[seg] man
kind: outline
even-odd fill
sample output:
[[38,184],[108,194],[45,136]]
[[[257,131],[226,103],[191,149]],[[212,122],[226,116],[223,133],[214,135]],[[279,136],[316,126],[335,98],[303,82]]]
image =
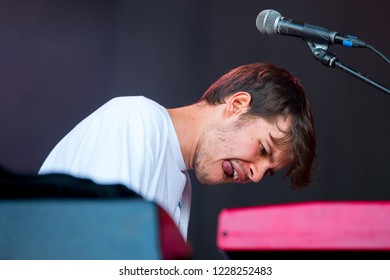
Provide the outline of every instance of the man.
[[143,97],[119,97],[108,102],[76,126],[52,151],[42,166],[40,173],[60,172],[91,179],[98,183],[104,184],[121,183],[142,195],[146,199],[154,201],[163,207],[171,216],[186,240],[190,210],[191,196],[191,187],[187,171],[193,169],[200,184],[211,185],[232,182],[242,183],[259,182],[263,176],[271,176],[280,169],[288,168],[286,176],[290,178],[293,187],[301,187],[310,183],[312,164],[314,160],[316,142],[311,111],[303,89],[298,80],[287,71],[270,64],[256,63],[242,66],[230,71],[215,82],[204,94],[198,103],[181,108],[167,109],[152,101]]

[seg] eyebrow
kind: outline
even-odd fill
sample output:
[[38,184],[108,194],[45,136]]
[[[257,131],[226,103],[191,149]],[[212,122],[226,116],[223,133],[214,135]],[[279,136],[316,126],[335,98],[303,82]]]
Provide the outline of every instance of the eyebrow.
[[[269,153],[270,162],[273,163],[274,161],[274,151],[272,147],[268,141],[267,139],[266,141],[267,145],[269,148],[268,155]],[[275,173],[275,172],[271,167],[269,170],[268,168],[269,176],[272,177]]]
[[269,151],[268,152],[270,159],[271,162],[274,162],[274,151],[272,146],[268,140],[266,139],[267,146],[269,147]]

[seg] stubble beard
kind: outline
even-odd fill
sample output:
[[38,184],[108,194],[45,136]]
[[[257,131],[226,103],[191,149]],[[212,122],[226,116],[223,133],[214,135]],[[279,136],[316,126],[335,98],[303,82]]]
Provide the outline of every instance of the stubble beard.
[[199,141],[195,152],[194,159],[194,169],[196,177],[199,183],[203,185],[213,185],[216,183],[213,183],[210,177],[210,166],[207,166],[212,162],[213,158],[209,155],[211,154],[205,151],[205,146],[206,144],[207,146],[205,133],[203,133],[199,139]]
[[236,133],[237,123],[233,126],[223,127],[216,127],[212,130],[205,131],[200,137],[198,143],[194,156],[194,169],[198,182],[204,185],[216,185],[225,182],[226,177],[222,169],[222,161],[225,159],[220,159],[221,163],[220,168],[218,165],[220,153],[221,151],[225,153],[231,153],[234,148],[227,145],[227,139],[232,133]]

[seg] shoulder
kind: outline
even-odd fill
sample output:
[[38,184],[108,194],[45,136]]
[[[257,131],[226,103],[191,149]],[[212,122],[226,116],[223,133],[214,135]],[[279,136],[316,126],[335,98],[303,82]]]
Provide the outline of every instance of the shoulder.
[[156,102],[143,96],[123,96],[121,97],[116,97],[107,102],[104,106],[105,107],[122,108],[127,109],[133,109],[138,111],[147,110],[162,110],[165,108]]
[[142,122],[146,122],[149,120],[156,120],[166,119],[169,115],[166,109],[162,106],[156,102],[152,100],[142,96],[123,96],[121,97],[116,97],[110,100],[104,104],[93,113],[90,117],[94,119],[99,121],[104,120],[106,121],[111,120],[116,122],[116,123],[127,120],[130,122],[142,120]]
[[104,115],[103,119],[108,119],[115,123],[115,125],[126,125],[126,127],[130,127],[134,132],[148,131],[148,134],[153,133],[151,134],[165,132],[170,122],[170,117],[168,111],[163,106],[152,100],[142,96],[124,96],[122,97],[117,97],[112,99],[102,106],[102,110]]

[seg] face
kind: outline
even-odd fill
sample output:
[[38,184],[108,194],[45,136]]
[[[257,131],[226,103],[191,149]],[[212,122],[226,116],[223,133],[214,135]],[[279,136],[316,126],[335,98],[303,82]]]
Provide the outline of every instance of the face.
[[259,182],[265,176],[270,176],[277,171],[285,167],[289,164],[289,155],[278,148],[272,140],[271,136],[275,138],[279,138],[285,135],[283,131],[288,129],[291,123],[289,118],[285,119],[281,117],[277,119],[276,123],[269,122],[262,118],[241,118],[238,116],[233,116],[223,121],[224,122],[209,128],[200,137],[194,158],[194,170],[199,182],[208,185],[212,185],[230,182],[242,183]]

